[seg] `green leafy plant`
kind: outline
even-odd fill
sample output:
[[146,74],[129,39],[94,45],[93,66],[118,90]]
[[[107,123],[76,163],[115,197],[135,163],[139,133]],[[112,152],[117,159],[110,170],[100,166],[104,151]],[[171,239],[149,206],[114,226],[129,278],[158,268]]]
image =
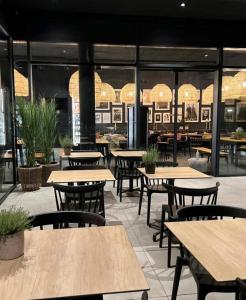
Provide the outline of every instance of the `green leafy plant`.
[[44,100],[42,98],[38,105],[38,119],[37,121],[40,127],[39,133],[38,140],[39,151],[43,153],[44,155],[44,164],[48,164],[51,162],[51,158],[53,149],[55,143],[56,135],[57,117],[56,112],[56,108],[54,100],[50,101],[52,102],[47,102]]
[[20,117],[20,119],[18,123],[18,127],[20,132],[21,139],[22,138],[25,145],[25,151],[27,167],[33,167],[36,165],[35,152],[37,147],[39,135],[40,133],[40,127],[38,123],[38,115],[39,113],[38,104],[27,101],[23,98],[20,98],[18,102],[17,101],[18,109],[18,113]]
[[142,159],[145,165],[150,165],[155,164],[158,159],[159,155],[158,151],[154,148],[151,148],[144,154]]
[[73,145],[73,141],[72,140],[69,136],[65,135],[66,136],[60,136],[59,138],[59,142],[62,148],[67,149],[71,149]]
[[24,210],[23,208],[18,208],[12,207],[8,210],[5,209],[0,211],[0,237],[16,233],[22,231],[31,227],[30,225],[29,212]]

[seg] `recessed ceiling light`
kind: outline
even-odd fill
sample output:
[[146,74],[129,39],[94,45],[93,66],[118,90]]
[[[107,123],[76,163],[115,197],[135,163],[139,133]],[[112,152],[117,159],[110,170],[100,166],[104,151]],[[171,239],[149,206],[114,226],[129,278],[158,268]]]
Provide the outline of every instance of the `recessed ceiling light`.
[[208,54],[205,54],[204,57],[208,57]]
[[66,52],[65,48],[64,50],[61,51],[65,54]]
[[186,5],[186,4],[187,3],[183,2],[179,5],[184,8]]

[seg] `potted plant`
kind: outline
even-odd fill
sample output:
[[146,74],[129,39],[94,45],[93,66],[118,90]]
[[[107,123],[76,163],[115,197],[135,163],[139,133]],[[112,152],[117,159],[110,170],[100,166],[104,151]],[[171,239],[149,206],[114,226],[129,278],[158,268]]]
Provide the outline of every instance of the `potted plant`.
[[246,135],[246,134],[243,129],[242,127],[238,127],[235,132],[232,133],[232,137],[239,140],[245,137]]
[[70,155],[71,154],[71,150],[73,145],[72,139],[68,136],[66,135],[63,137],[59,137],[59,141],[61,146],[64,150],[64,154],[66,155]]
[[143,156],[143,160],[145,167],[145,169],[146,173],[150,174],[154,174],[155,172],[156,165],[156,161],[157,161],[159,156],[158,151],[154,148],[150,148]]
[[7,260],[14,259],[24,254],[24,230],[29,229],[30,225],[29,213],[21,208],[16,208],[12,207],[11,209],[7,210],[1,210],[0,213],[0,260]]
[[18,167],[18,171],[19,177],[23,191],[33,191],[39,189],[41,182],[41,178],[42,170],[41,166],[37,165],[35,154],[37,148],[37,144],[40,128],[38,122],[38,115],[39,113],[38,104],[27,101],[24,99],[20,99],[18,102],[18,112],[20,119],[18,125],[19,131],[22,139],[25,146],[25,151],[26,165]]
[[57,119],[55,103],[52,99],[51,103],[41,99],[40,103],[38,105],[38,112],[39,110],[38,118],[38,122],[40,127],[38,139],[38,146],[39,150],[42,155],[40,160],[42,165],[42,186],[48,186],[47,181],[52,171],[59,170],[59,163],[52,160],[52,155],[56,137],[56,133]]

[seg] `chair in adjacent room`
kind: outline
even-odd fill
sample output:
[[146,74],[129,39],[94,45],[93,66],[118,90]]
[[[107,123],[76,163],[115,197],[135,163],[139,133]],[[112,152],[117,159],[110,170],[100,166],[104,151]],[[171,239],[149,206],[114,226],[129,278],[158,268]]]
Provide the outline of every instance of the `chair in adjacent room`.
[[104,195],[104,191],[105,181],[101,182],[93,183],[86,183],[82,185],[76,185],[78,186],[70,185],[53,184],[57,209],[59,211],[68,211],[72,210],[90,212],[96,213],[105,217]]
[[[139,203],[138,215],[142,214],[141,213],[141,211],[143,196],[144,192],[147,192],[147,196],[148,200],[147,201],[147,224],[149,227],[150,223],[150,212],[151,208],[152,196],[155,193],[162,194],[169,193],[163,184],[163,183],[167,183],[165,179],[149,179],[146,177],[142,175],[141,178],[141,187]],[[158,167],[177,167],[178,163],[171,161],[160,161],[162,162],[157,162],[156,165]]]
[[[178,255],[177,259],[174,280],[171,300],[176,300],[180,278],[183,266],[188,266],[196,282],[198,290],[198,300],[205,300],[207,294],[212,292],[231,293],[236,293],[236,300],[239,300],[238,285],[236,281],[222,282],[217,282],[202,266],[187,249],[184,248],[183,257]],[[177,221],[195,221],[199,220],[202,221],[207,220],[216,219],[220,220],[224,218],[246,218],[246,209],[236,207],[216,205],[197,205],[193,206],[188,206],[181,208],[177,211]],[[242,295],[245,293],[245,283],[241,285]]]
[[[178,209],[186,206],[205,205],[216,205],[217,203],[218,189],[221,183],[217,182],[215,186],[207,188],[201,188],[197,189],[191,188],[186,188],[165,184],[163,184],[167,190],[168,194],[168,205],[162,205],[161,231],[160,232],[160,247],[162,247],[162,243],[164,236],[164,222],[168,220],[169,221],[175,221],[176,215]],[[170,232],[167,234],[168,240],[168,253],[167,264],[169,269],[171,266],[171,257],[172,241],[177,242],[172,236]]]

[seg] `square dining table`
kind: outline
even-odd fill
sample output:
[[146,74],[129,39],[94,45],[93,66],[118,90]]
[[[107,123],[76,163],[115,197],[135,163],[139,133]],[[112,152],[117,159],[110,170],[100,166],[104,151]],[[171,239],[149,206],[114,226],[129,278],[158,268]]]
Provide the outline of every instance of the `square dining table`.
[[75,150],[73,153],[72,151],[70,155],[66,155],[63,153],[60,154],[60,167],[62,167],[62,160],[70,158],[75,158],[77,159],[82,158],[86,159],[87,158],[103,158],[103,154],[101,152],[97,151],[89,151],[75,152]]
[[109,169],[93,169],[91,170],[72,170],[56,171],[52,171],[48,179],[47,183],[60,183],[77,182],[81,182],[102,181],[112,181],[116,180],[112,173]]
[[106,226],[104,227],[97,227],[77,228],[50,230],[41,230],[25,231],[25,245],[24,256],[8,261],[0,261],[0,299],[9,300],[46,299],[54,299],[62,297],[71,298],[78,296],[91,296],[92,300],[94,295],[99,295],[120,293],[142,291],[148,291],[149,287],[134,251],[128,238],[126,231],[123,226]]
[[165,222],[165,224],[168,228],[191,254],[196,258],[199,262],[210,274],[217,282],[233,281],[237,278],[246,279],[246,219],[225,219],[223,220],[189,221],[181,222]]

